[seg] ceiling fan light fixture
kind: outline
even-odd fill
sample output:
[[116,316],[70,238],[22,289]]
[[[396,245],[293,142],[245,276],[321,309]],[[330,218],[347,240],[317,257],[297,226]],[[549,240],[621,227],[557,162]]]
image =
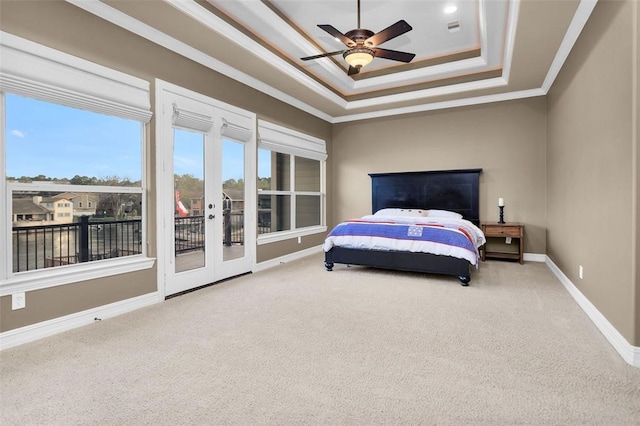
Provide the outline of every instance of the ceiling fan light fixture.
[[371,49],[363,48],[356,48],[348,51],[344,53],[344,57],[346,61],[351,67],[358,68],[364,67],[372,61],[374,57],[374,53]]

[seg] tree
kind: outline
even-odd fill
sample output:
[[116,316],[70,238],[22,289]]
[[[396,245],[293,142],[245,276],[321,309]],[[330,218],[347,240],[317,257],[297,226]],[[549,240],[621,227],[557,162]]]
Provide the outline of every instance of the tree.
[[180,199],[185,206],[191,207],[191,200],[202,198],[204,193],[204,183],[202,179],[194,177],[195,176],[189,174],[177,175],[177,174],[173,176],[177,191],[179,191]]
[[230,179],[229,179],[223,183],[223,188],[226,189],[235,189],[243,191],[244,189],[244,179],[240,179],[236,181],[236,180],[232,178]]
[[257,185],[258,190],[270,190],[271,188],[271,178],[269,177],[267,178],[258,178]]
[[75,175],[69,182],[70,184],[77,185],[97,185],[99,180],[95,177],[91,177]]
[[[100,195],[100,199],[98,205],[98,210],[107,212],[107,216],[110,216],[116,219],[122,219],[135,210],[140,202],[139,194],[119,193],[104,193]],[[127,178],[120,178],[116,176],[108,176],[101,179],[91,178],[96,180],[96,184],[104,186],[132,186],[132,182]]]

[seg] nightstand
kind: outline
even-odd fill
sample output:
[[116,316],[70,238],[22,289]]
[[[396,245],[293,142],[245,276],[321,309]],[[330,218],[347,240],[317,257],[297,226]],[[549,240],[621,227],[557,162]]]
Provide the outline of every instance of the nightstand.
[[523,264],[524,236],[524,224],[511,222],[512,223],[481,223],[481,229],[487,239],[492,238],[510,238],[519,240],[515,245],[518,249],[518,251],[487,251],[487,246],[486,244],[480,248],[481,259],[483,262],[486,258],[509,259],[519,260],[520,264]]

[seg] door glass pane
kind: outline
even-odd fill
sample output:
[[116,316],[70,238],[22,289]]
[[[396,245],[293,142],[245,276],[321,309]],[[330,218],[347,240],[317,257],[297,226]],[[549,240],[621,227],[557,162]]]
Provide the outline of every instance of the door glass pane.
[[204,135],[179,129],[174,129],[174,192],[175,198],[174,203],[175,255],[175,271],[180,272],[205,267],[205,220],[204,177]]
[[244,246],[245,216],[244,217],[245,187],[244,164],[244,144],[229,140],[223,140],[222,147],[222,166],[223,186],[222,190],[223,200],[223,261],[231,260],[244,257],[245,253]]

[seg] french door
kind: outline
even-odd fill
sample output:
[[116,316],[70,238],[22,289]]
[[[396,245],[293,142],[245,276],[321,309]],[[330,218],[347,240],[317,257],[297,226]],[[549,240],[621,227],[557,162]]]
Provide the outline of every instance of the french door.
[[162,184],[158,189],[158,238],[158,269],[160,293],[166,296],[182,292],[250,271],[255,261],[255,218],[252,213],[255,209],[255,183],[251,171],[255,164],[254,116],[204,96],[158,80],[157,85],[157,135],[158,149],[157,160],[163,171],[158,171]]

